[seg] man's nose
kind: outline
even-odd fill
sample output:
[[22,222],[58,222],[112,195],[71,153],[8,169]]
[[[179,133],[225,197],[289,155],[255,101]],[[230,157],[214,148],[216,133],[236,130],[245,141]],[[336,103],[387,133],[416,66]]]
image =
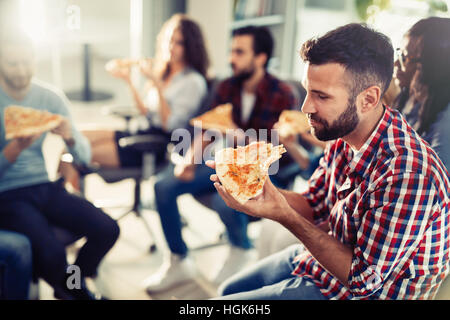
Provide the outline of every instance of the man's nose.
[[303,113],[315,113],[316,111],[316,110],[313,103],[310,98],[308,94],[307,94],[305,98],[302,106],[301,109]]
[[228,60],[230,64],[234,64],[235,59],[235,55],[232,53],[230,54],[229,55]]

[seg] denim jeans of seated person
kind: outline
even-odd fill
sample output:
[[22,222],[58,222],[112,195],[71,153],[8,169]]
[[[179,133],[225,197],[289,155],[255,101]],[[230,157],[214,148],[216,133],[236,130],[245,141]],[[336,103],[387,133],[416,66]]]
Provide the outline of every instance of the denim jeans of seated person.
[[27,237],[18,233],[0,230],[0,299],[5,300],[24,300],[28,299],[29,286],[31,282],[32,274],[32,258],[31,245]]
[[217,211],[220,217],[225,224],[230,242],[236,246],[247,249],[251,247],[251,244],[247,234],[248,217],[244,214],[227,207],[216,191],[213,184],[210,179],[210,175],[216,171],[203,164],[197,166],[194,179],[187,182],[177,179],[173,174],[173,166],[169,166],[164,172],[159,175],[157,183],[155,185],[155,197],[157,209],[160,215],[161,222],[165,237],[171,252],[183,256],[187,254],[188,249],[182,237],[182,228],[180,214],[177,202],[177,197],[184,194],[202,195],[203,194],[211,193],[213,198],[212,202],[214,211]]
[[292,274],[297,264],[293,262],[294,258],[304,249],[301,244],[295,244],[279,252],[267,257],[255,264],[245,269],[226,280],[219,288],[220,297],[214,299],[222,300],[326,300],[326,298],[315,285],[311,280],[293,275]]
[[[253,246],[247,232],[249,221],[249,216],[233,209],[227,206],[214,187],[210,179],[210,174],[215,174],[215,170],[208,167],[204,164],[196,166],[195,176],[193,180],[187,182],[177,179],[173,173],[173,166],[170,166],[158,176],[158,180],[155,185],[155,199],[165,237],[171,252],[183,256],[187,254],[188,249],[182,237],[182,228],[180,214],[177,202],[177,197],[181,195],[189,193],[195,195],[200,195],[208,193],[212,193],[212,197],[211,201],[212,209],[218,213],[226,228],[228,239],[233,246],[245,249],[251,249]],[[276,175],[270,177],[273,183],[281,188],[287,185]]]

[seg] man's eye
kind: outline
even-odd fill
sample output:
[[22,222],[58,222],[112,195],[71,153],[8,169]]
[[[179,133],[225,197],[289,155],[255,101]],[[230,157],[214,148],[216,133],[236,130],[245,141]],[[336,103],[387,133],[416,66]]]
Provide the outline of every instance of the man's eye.
[[318,95],[319,99],[324,100],[328,98],[327,96],[322,95]]

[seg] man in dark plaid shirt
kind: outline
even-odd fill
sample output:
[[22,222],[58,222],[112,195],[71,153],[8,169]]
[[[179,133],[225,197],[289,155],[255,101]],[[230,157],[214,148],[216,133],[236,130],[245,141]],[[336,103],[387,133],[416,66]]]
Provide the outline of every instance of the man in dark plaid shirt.
[[[279,222],[293,233],[303,243],[288,248],[233,276],[222,285],[221,292],[225,299],[432,299],[449,272],[450,250],[450,188],[449,175],[440,159],[426,141],[421,138],[399,113],[382,104],[381,99],[391,80],[393,69],[393,47],[386,36],[360,24],[350,24],[329,32],[322,37],[307,41],[300,51],[306,64],[304,82],[307,95],[301,110],[308,115],[313,134],[321,140],[330,142],[317,169],[308,182],[308,190],[301,194],[278,189],[267,179],[262,195],[241,205],[228,194],[214,174],[211,178],[217,190],[229,206],[254,216],[269,218]],[[328,226],[324,231],[323,222]]]
[[[230,61],[233,72],[233,77],[225,80],[218,85],[211,107],[226,103],[233,103],[233,121],[244,132],[251,128],[257,134],[252,138],[273,140],[270,131],[284,109],[292,109],[296,105],[294,95],[289,86],[270,74],[266,70],[273,48],[273,39],[267,28],[257,27],[245,27],[234,31]],[[203,164],[195,163],[195,159],[203,159],[203,154],[208,143],[200,134],[193,145],[185,156],[185,161],[168,170],[155,185],[155,198],[165,237],[168,243],[171,254],[167,256],[160,270],[146,281],[147,290],[150,294],[156,291],[163,290],[185,281],[190,280],[195,276],[195,266],[187,255],[188,249],[182,237],[182,227],[177,202],[177,196],[188,193],[196,195],[215,192],[214,188],[209,181],[209,177],[214,171]],[[217,211],[226,228],[231,245],[225,264],[216,276],[215,281],[220,282],[241,268],[252,256],[251,251],[252,245],[247,233],[249,218],[246,214],[233,210],[227,206],[218,194],[213,194],[212,205],[213,210]],[[287,165],[290,159],[286,156],[282,164]],[[275,181],[281,184],[285,181]]]

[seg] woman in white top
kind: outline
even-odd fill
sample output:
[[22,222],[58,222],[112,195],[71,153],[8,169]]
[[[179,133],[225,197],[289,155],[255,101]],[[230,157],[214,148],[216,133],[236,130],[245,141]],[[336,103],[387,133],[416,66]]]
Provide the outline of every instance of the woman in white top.
[[[147,117],[149,121],[149,129],[137,133],[153,134],[165,137],[169,143],[171,132],[177,128],[185,127],[190,119],[198,109],[207,92],[206,74],[209,63],[207,52],[201,30],[197,23],[183,14],[175,14],[163,26],[157,38],[157,48],[154,60],[147,60],[145,64],[140,63],[140,71],[148,80],[148,88],[143,98],[132,82],[130,75],[130,68],[121,68],[111,72],[113,76],[123,79],[129,86],[139,112]],[[105,167],[119,167],[140,166],[142,162],[142,154],[130,148],[121,148],[118,143],[119,139],[130,134],[126,132],[97,130],[83,132],[91,142],[92,148],[92,162]],[[166,147],[159,150],[154,150],[157,156],[162,157]]]

